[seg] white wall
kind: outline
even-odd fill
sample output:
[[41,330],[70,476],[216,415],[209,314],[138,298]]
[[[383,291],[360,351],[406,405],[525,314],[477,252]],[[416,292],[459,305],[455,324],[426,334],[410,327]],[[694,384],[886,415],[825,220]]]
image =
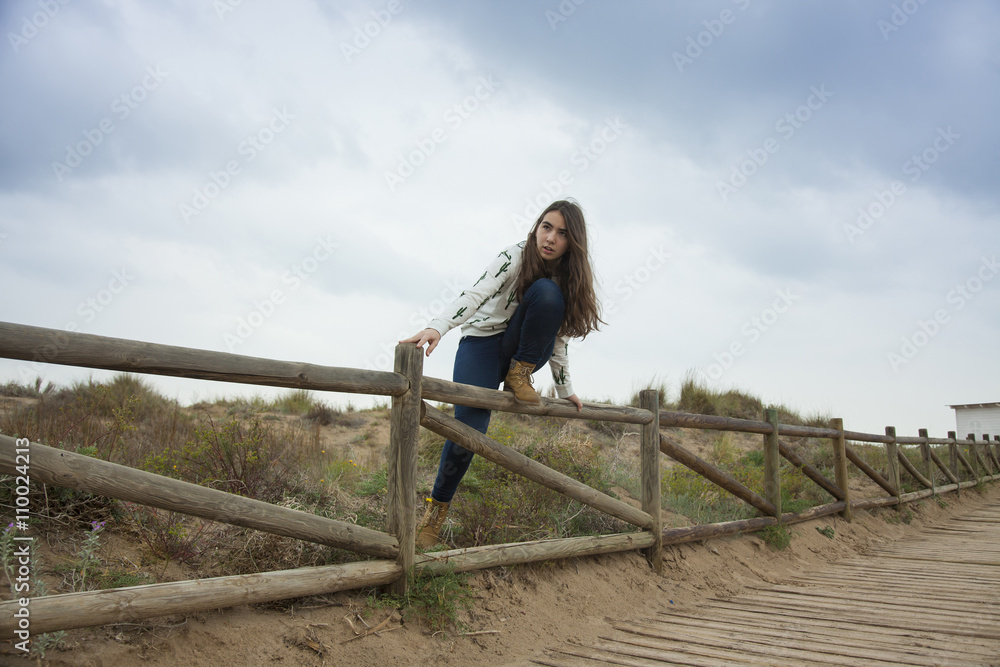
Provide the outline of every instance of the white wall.
[[964,408],[956,408],[956,434],[959,439],[963,439],[970,433],[974,433],[979,440],[985,432],[989,434],[992,441],[994,435],[1000,435],[1000,406]]

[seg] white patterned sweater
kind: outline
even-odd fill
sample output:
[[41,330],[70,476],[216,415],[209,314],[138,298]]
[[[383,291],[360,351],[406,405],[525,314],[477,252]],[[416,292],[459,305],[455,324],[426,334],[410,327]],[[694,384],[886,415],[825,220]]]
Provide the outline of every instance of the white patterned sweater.
[[[468,288],[454,301],[445,317],[436,318],[427,326],[436,330],[443,336],[452,329],[461,325],[462,336],[490,336],[503,332],[519,304],[516,294],[516,278],[526,240],[503,250],[488,266],[472,287]],[[570,378],[568,363],[569,337],[557,336],[549,364],[557,395],[561,398],[567,398],[574,394]]]

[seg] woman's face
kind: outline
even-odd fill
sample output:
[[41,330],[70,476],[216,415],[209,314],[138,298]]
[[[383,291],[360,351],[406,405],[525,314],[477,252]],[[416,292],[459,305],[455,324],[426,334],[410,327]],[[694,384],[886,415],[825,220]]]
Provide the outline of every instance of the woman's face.
[[568,233],[563,215],[556,209],[545,214],[537,226],[535,236],[537,250],[544,261],[556,261],[564,255],[569,248]]

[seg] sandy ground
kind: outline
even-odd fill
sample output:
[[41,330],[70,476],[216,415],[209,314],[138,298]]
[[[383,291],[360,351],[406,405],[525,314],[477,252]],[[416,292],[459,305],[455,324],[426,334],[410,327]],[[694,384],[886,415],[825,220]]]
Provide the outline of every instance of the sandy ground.
[[[482,571],[470,579],[475,605],[461,616],[465,629],[434,634],[418,623],[402,621],[391,609],[366,609],[364,598],[348,594],[300,600],[293,605],[248,607],[67,633],[64,651],[50,651],[45,664],[125,667],[132,665],[211,665],[218,667],[253,665],[525,665],[545,648],[567,641],[590,642],[606,631],[606,618],[627,619],[647,615],[677,604],[694,604],[708,597],[730,597],[755,584],[779,582],[792,571],[822,570],[824,564],[912,534],[923,526],[939,522],[1000,497],[1000,488],[992,488],[984,495],[965,490],[960,498],[950,493],[943,508],[934,499],[909,506],[915,513],[910,524],[900,522],[894,509],[857,513],[852,524],[834,516],[792,526],[792,545],[786,550],[774,551],[753,534],[666,548],[663,576],[658,576],[640,555],[631,553]],[[354,628],[364,630],[359,612],[372,627],[389,618],[380,633],[356,638]],[[817,530],[828,526],[835,530],[832,540]]]

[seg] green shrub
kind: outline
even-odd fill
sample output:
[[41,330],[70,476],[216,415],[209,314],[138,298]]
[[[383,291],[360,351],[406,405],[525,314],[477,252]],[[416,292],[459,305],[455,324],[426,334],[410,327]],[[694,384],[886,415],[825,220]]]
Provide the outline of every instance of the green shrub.
[[776,550],[782,550],[790,546],[791,535],[788,529],[782,524],[776,524],[765,527],[757,533],[765,543]]

